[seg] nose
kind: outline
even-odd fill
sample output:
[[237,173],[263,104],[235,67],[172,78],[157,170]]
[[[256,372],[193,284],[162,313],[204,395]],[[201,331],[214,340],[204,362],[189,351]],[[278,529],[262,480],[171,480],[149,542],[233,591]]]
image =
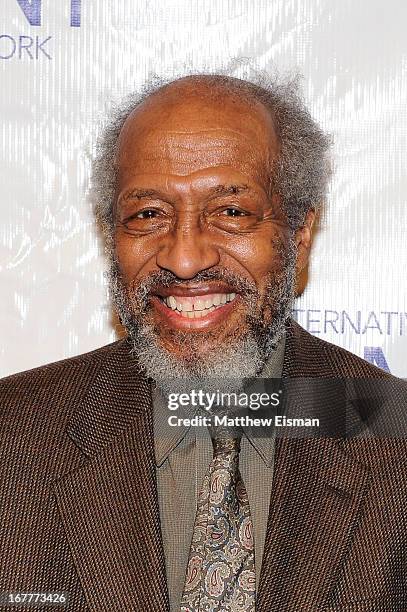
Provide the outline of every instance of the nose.
[[165,238],[163,243],[159,249],[156,259],[158,267],[170,271],[179,278],[185,280],[189,280],[193,278],[200,272],[208,269],[219,264],[220,257],[217,248],[211,243],[210,239],[200,227],[192,227],[188,225],[177,224],[171,233]]

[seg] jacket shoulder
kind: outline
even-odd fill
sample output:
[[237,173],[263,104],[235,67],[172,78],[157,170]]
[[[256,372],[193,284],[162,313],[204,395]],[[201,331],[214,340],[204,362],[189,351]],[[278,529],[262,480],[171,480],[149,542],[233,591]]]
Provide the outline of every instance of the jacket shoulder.
[[58,400],[59,404],[64,403],[73,396],[77,398],[84,395],[88,386],[98,371],[102,362],[122,346],[125,340],[121,340],[80,355],[65,359],[8,376],[0,380],[0,415],[4,416],[11,409],[15,415],[16,405],[21,410],[25,405],[38,405]]
[[296,321],[292,320],[288,323],[287,332],[286,371],[288,375],[316,378],[382,378],[395,379],[395,377],[358,356],[343,348],[314,336],[301,327]]
[[[364,464],[377,468],[395,462],[398,466],[402,463],[405,474],[407,427],[407,386],[406,382],[373,365],[349,351],[310,334],[293,321],[288,325],[287,340],[289,348],[286,352],[286,358],[290,362],[286,367],[286,376],[307,379],[306,386],[301,387],[300,406],[309,387],[313,389],[312,402],[316,397],[315,388],[308,384],[308,379],[316,384],[316,392],[323,390],[321,409],[321,414],[326,415],[329,409],[333,424],[337,414],[344,410],[347,437],[343,444],[347,451]],[[326,383],[320,379],[328,379]]]

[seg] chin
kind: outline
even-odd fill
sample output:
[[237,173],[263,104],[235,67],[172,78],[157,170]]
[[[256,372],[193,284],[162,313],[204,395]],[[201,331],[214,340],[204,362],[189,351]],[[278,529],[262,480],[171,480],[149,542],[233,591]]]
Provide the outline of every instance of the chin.
[[228,330],[225,326],[216,328],[211,330],[189,330],[181,331],[168,328],[166,329],[160,328],[157,332],[157,340],[164,350],[171,354],[176,358],[188,363],[192,364],[209,357],[216,355],[218,358],[222,351],[234,344],[238,344],[247,335],[247,331],[245,324],[241,321],[239,326],[234,326]]
[[222,351],[222,347],[226,344],[220,340],[215,341],[212,339],[207,338],[207,333],[199,333],[199,338],[197,332],[187,332],[189,336],[186,342],[185,338],[180,339],[170,338],[159,338],[158,343],[169,355],[183,363],[187,366],[192,366],[206,360],[210,359],[214,352],[218,354]]

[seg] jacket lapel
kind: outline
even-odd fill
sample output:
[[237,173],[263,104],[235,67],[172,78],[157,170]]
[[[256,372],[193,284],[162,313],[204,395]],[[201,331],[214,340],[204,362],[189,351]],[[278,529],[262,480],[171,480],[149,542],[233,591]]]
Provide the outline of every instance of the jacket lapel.
[[109,611],[113,612],[169,610],[155,475],[154,448],[151,393],[148,381],[140,374],[129,354],[129,346],[123,341],[108,355],[88,393],[68,427],[68,435],[82,451],[84,458],[82,465],[59,480],[54,487],[58,505],[75,564],[90,610],[97,612]]
[[336,441],[332,439],[318,439],[298,440],[280,439],[277,444],[271,504],[264,551],[257,608],[258,612],[309,610],[322,609],[326,604],[352,536],[366,491],[370,482],[369,472],[342,452]]
[[[370,471],[346,453],[340,439],[328,438],[289,439],[285,437],[276,439],[275,464],[270,508],[256,611],[260,612],[308,610],[322,609],[327,603],[355,529],[362,504],[370,483]],[[287,338],[283,377],[309,377],[312,386],[311,377],[317,377],[318,373],[309,369],[312,361],[308,338],[296,324],[292,323]],[[341,398],[332,397],[327,403],[326,410],[333,414],[344,407]]]

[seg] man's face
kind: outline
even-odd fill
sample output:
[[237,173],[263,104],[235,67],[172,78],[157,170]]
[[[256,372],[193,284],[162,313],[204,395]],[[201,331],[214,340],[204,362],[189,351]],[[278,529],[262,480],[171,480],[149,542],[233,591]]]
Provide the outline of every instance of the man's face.
[[291,235],[279,205],[278,197],[269,193],[269,170],[279,151],[271,117],[260,104],[249,105],[226,96],[212,100],[181,88],[153,97],[131,114],[121,132],[118,163],[119,170],[115,216],[115,253],[123,298],[126,302],[127,319],[132,318],[136,327],[147,326],[158,348],[182,363],[191,364],[230,352],[230,345],[238,344],[250,335],[259,337],[271,327],[282,301],[292,297],[292,282],[282,290],[291,294],[282,296],[278,288],[287,283],[287,265],[291,255],[290,274],[293,275],[293,253]]

